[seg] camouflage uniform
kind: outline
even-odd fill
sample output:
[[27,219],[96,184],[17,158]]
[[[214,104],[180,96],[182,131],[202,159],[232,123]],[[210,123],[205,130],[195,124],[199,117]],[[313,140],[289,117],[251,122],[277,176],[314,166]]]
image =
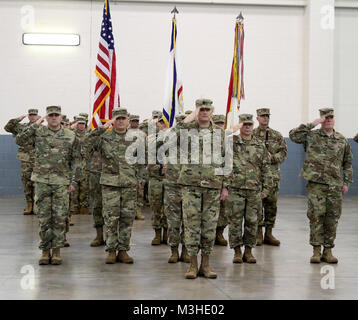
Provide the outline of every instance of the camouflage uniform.
[[[24,147],[32,145],[35,149],[35,163],[31,179],[35,184],[35,201],[39,218],[41,242],[39,248],[43,250],[48,250],[52,248],[59,248],[64,247],[66,222],[68,217],[69,199],[68,186],[73,184],[80,179],[81,172],[80,168],[81,158],[80,144],[74,133],[70,130],[61,127],[58,131],[53,131],[46,126],[39,126],[35,123],[23,130],[16,138],[16,143]],[[47,107],[47,113],[60,113],[60,107]]]
[[[31,175],[33,170],[34,156],[35,150],[32,145],[28,145],[25,147],[20,146],[18,150],[17,157],[21,162],[21,179],[24,186],[25,199],[27,203],[34,203],[34,186],[31,180]],[[8,122],[4,128],[6,132],[12,133],[15,137],[30,125],[30,123],[24,124],[20,123],[20,121],[17,117],[16,119],[12,119]],[[30,109],[28,114],[38,114],[38,109]]]
[[[240,135],[232,134],[233,144],[233,168],[231,174],[224,177],[224,187],[228,187],[229,191],[228,203],[230,215],[229,216],[229,239],[230,247],[234,249],[243,245],[252,249],[256,244],[256,238],[258,223],[258,219],[261,208],[261,192],[269,195],[273,185],[270,169],[270,161],[268,152],[264,145],[260,140],[253,136],[251,140],[245,140]],[[249,123],[253,124],[252,115],[244,114],[240,114],[240,122]],[[243,232],[242,228],[243,219],[245,219]]]
[[[330,136],[321,129],[311,130],[316,126],[312,123],[306,124],[302,124],[297,128],[293,129],[289,132],[289,136],[292,141],[296,143],[303,144],[306,154],[306,158],[300,176],[308,181],[307,187],[308,207],[307,215],[310,221],[310,243],[313,247],[322,245],[326,248],[333,248],[338,221],[341,215],[342,205],[342,189],[343,184],[349,186],[353,182],[352,155],[350,146],[346,138],[335,130]],[[333,115],[333,109],[320,109],[321,116],[326,116]],[[343,180],[341,172],[343,168]]]
[[354,141],[358,143],[358,133],[353,139]]
[[[280,185],[281,174],[279,166],[284,162],[287,156],[287,147],[283,137],[279,132],[270,128],[263,130],[258,127],[253,130],[253,136],[260,140],[263,144],[264,143],[268,151],[272,156],[270,163],[270,167],[272,175],[273,181],[273,187],[271,193],[267,194],[267,198],[263,199],[262,203],[263,207],[263,210],[260,210],[258,222],[259,222],[259,226],[264,226],[267,228],[273,228],[275,224],[277,212],[277,204],[278,196]],[[270,110],[265,108],[257,110],[259,116],[265,114],[269,114]]]
[[[141,182],[139,179],[137,166],[128,164],[125,156],[127,147],[133,143],[125,140],[126,133],[117,133],[114,129],[107,131],[102,125],[96,129],[90,132],[88,136],[90,140],[94,141],[94,147],[100,150],[101,155],[102,167],[100,182],[102,186],[102,195],[103,215],[108,234],[106,245],[106,251],[110,252],[121,251],[128,251],[130,248],[130,241],[133,222],[135,217],[137,193],[137,185]],[[112,110],[113,117],[128,116],[126,108],[121,108]]]

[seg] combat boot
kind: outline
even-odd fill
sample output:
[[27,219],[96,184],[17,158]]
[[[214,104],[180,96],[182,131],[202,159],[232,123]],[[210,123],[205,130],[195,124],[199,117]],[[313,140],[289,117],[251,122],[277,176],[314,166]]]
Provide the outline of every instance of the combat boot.
[[190,256],[190,265],[187,272],[186,271],[185,278],[188,279],[193,279],[197,278],[198,274],[198,266],[197,257],[196,255],[194,256]]
[[161,243],[163,244],[167,244],[167,240],[168,236],[167,235],[167,228],[163,228],[163,237]]
[[70,243],[68,241],[66,237],[66,234],[65,236],[64,247],[70,247]]
[[91,242],[90,246],[92,247],[96,247],[104,245],[103,232],[103,227],[96,227],[96,230],[97,234],[95,239]]
[[122,250],[118,251],[118,254],[116,260],[117,262],[129,264],[133,264],[133,258],[129,256],[125,250]]
[[39,265],[48,265],[50,262],[50,250],[43,250],[42,253],[42,255],[39,260]]
[[256,259],[255,258],[252,254],[252,248],[247,246],[245,246],[245,249],[243,257],[243,262],[250,263],[248,264],[252,264],[256,263]]
[[85,207],[80,209],[80,214],[87,215],[91,215],[91,213],[89,209]]
[[136,215],[135,219],[140,220],[145,220],[145,217],[142,213],[140,208],[137,208]]
[[168,261],[168,263],[177,263],[179,259],[179,256],[178,247],[171,247],[171,255]]
[[24,210],[24,215],[29,215],[33,214],[33,203],[31,202],[27,202],[26,208]]
[[109,251],[107,256],[105,260],[105,263],[108,264],[115,264],[116,262],[116,252],[114,251]]
[[69,225],[72,226],[75,224],[72,222],[72,216],[69,220]]
[[272,227],[266,227],[264,239],[264,244],[266,244],[274,246],[278,246],[280,245],[280,241],[273,236],[272,233]]
[[331,264],[335,264],[338,263],[338,259],[332,255],[332,251],[331,248],[324,248],[323,253],[321,257],[321,261],[326,262]]
[[239,264],[243,263],[241,248],[242,247],[238,246],[234,249],[235,251],[234,257],[233,259],[233,263],[241,263]]
[[209,255],[203,255],[202,253],[201,258],[201,263],[199,271],[199,275],[204,277],[207,278],[213,279],[217,278],[217,274],[210,268],[209,261]]
[[151,244],[154,245],[160,245],[161,243],[161,229],[155,229],[155,236],[152,241]]
[[223,246],[227,246],[227,244],[228,244],[226,239],[224,238],[223,234],[224,228],[222,227],[217,227],[216,231],[216,235],[215,244],[218,245]]
[[186,245],[182,245],[182,249],[181,254],[179,260],[180,261],[187,263],[190,263],[190,257],[185,246]]
[[256,245],[258,246],[262,246],[263,239],[263,235],[262,226],[258,226],[257,235],[257,241]]
[[60,255],[60,248],[54,248],[52,249],[52,253],[51,264],[54,265],[58,265],[62,264],[62,259]]
[[320,245],[318,246],[313,246],[313,255],[310,259],[310,263],[320,263],[321,261],[321,247]]

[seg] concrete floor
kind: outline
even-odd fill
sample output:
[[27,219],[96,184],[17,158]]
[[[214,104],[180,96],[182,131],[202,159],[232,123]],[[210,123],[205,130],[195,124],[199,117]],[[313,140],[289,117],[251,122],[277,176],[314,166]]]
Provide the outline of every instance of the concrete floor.
[[[135,221],[132,237],[131,255],[136,259],[133,265],[118,264],[112,265],[104,264],[105,253],[103,247],[93,249],[88,245],[95,235],[91,216],[74,216],[74,224],[68,237],[72,247],[61,250],[64,263],[60,266],[39,266],[38,233],[38,224],[36,216],[23,216],[24,202],[22,196],[2,196],[0,200],[0,299],[163,299],[290,299],[358,299],[358,200],[357,196],[345,198],[343,212],[338,229],[338,236],[334,252],[340,260],[333,268],[335,274],[334,281],[335,289],[321,289],[321,280],[325,274],[321,274],[321,268],[327,264],[311,265],[309,259],[312,253],[311,247],[308,243],[309,232],[306,214],[306,201],[304,197],[282,196],[279,201],[279,211],[277,225],[274,233],[281,241],[281,247],[262,246],[255,249],[254,253],[258,261],[256,265],[236,265],[232,263],[233,251],[226,247],[215,246],[211,261],[212,267],[218,274],[216,281],[200,278],[193,280],[183,279],[188,265],[183,263],[168,264],[169,247],[164,245],[154,247],[150,245],[153,234],[150,224],[150,211],[145,209],[146,221]],[[24,267],[34,270],[34,287],[25,289],[29,276],[20,271]]]

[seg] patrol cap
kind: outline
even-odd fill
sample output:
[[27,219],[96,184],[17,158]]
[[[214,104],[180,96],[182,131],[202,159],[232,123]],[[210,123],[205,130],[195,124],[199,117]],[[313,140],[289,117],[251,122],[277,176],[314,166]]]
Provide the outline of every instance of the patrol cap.
[[181,114],[177,115],[175,117],[176,122],[180,122],[184,120],[186,117],[185,115]]
[[155,111],[152,111],[152,117],[156,117],[160,118],[162,116],[162,112],[157,110],[153,110]]
[[79,116],[86,119],[87,121],[89,116],[87,113],[86,113],[79,113]]
[[68,118],[65,119],[61,121],[64,123],[69,124],[69,122],[70,122]]
[[28,112],[29,115],[38,115],[38,109],[29,109]]
[[113,118],[124,117],[128,118],[129,114],[128,115],[127,109],[122,107],[123,108],[116,108],[112,110],[112,116]]
[[130,115],[129,117],[130,121],[139,121],[139,116],[137,115]]
[[270,109],[268,108],[260,108],[256,110],[257,114],[257,116],[270,115]]
[[193,111],[192,110],[189,110],[185,111],[186,116],[187,115],[190,115]]
[[323,117],[334,116],[334,109],[330,108],[321,108],[323,109],[319,109],[320,115],[320,117]]
[[79,116],[75,116],[73,117],[74,121],[77,121],[78,117]]
[[225,116],[223,115],[213,115],[213,118],[212,119],[214,123],[225,123]]
[[212,103],[213,105],[213,101],[209,99],[197,99],[195,103],[197,108],[202,108],[211,109],[213,108]]
[[253,119],[253,115],[251,114],[240,114],[239,117],[239,123],[244,123],[242,124],[248,123],[252,124],[254,123]]
[[83,117],[79,117],[78,115],[77,120],[78,123],[86,124],[87,123],[87,119]]
[[67,120],[68,120],[66,115],[62,115],[62,118],[61,123],[65,123],[66,121]]
[[59,106],[48,106],[46,109],[46,114],[48,115],[52,114],[56,114],[60,115],[61,113],[61,107]]

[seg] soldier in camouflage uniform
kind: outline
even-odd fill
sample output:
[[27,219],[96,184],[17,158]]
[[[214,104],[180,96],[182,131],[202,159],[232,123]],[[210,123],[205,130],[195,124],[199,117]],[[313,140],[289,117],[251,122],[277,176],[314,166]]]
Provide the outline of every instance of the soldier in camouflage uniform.
[[[218,221],[217,225],[215,243],[216,245],[227,246],[227,241],[224,237],[223,234],[224,230],[228,224],[228,215],[226,207],[227,207],[227,200],[223,201],[220,201],[220,212]],[[225,130],[225,115],[215,115],[214,114],[213,119],[214,124],[223,130]]]
[[[168,260],[168,263],[177,263],[178,261],[182,261],[188,263],[190,262],[190,257],[187,252],[184,241],[184,231],[182,207],[182,198],[181,185],[178,184],[179,175],[181,167],[179,153],[177,153],[177,163],[171,163],[169,160],[165,165],[164,192],[164,210],[167,217],[168,227],[168,243],[171,248],[171,255]],[[168,143],[176,147],[177,143],[177,137],[175,131],[175,127],[173,127],[167,131]],[[177,126],[180,126],[185,118],[185,115],[177,115],[175,118]],[[182,250],[179,258],[179,251],[178,249],[181,242],[182,246]]]
[[[219,131],[219,136],[221,140],[221,148],[219,154],[222,157],[224,146],[223,131],[215,127],[211,120],[213,109],[212,101],[208,99],[198,99],[195,106],[198,108],[197,119],[188,123],[175,127],[179,142],[181,129],[186,129],[189,134],[196,131],[198,144],[193,143],[194,140],[191,137],[190,150],[190,162],[186,164],[181,163],[181,170],[179,176],[178,182],[182,187],[182,205],[184,225],[185,245],[188,251],[190,258],[190,266],[185,276],[188,279],[195,279],[199,274],[207,278],[216,278],[217,274],[212,270],[209,264],[209,256],[214,245],[217,224],[220,208],[220,200],[226,200],[221,198],[222,182],[223,176],[216,174],[216,170],[222,168],[222,164],[218,164],[213,159],[219,156],[214,152],[209,153],[203,151],[208,150],[207,142],[210,141],[210,150],[214,149],[214,144],[213,133]],[[200,267],[198,271],[197,255],[200,249],[202,258]],[[210,163],[204,162],[209,155],[211,159]],[[198,162],[194,161],[196,156],[194,155],[198,155]],[[184,145],[180,151],[182,153]]]
[[[89,179],[88,175],[86,171],[86,161],[83,156],[82,165],[82,172],[81,179],[75,187],[75,192],[71,193],[70,200],[70,216],[78,214],[91,214],[88,208],[89,207],[88,198],[88,189]],[[81,143],[82,147],[86,134],[87,134],[86,125],[87,122],[85,118],[77,116],[76,127],[74,130],[75,135]]]
[[[140,220],[145,220],[145,216],[143,215],[142,210],[144,206],[144,189],[143,187],[140,191],[138,190],[137,204],[136,215],[135,219]],[[130,115],[129,120],[130,118],[130,130],[139,130],[139,116],[137,115]],[[144,167],[143,167],[141,171],[144,172],[145,172]],[[139,166],[144,166],[140,164],[139,164]]]
[[[164,213],[164,206],[163,202],[164,198],[164,188],[163,181],[164,177],[163,162],[160,163],[157,158],[155,165],[148,162],[147,168],[149,180],[148,191],[149,200],[150,206],[152,213],[152,219],[151,217],[152,226],[155,232],[155,235],[151,243],[153,245],[167,244],[167,219]],[[147,136],[148,146],[148,152],[154,148],[158,149],[162,143],[162,139],[158,139],[159,133],[161,131],[167,129],[166,125],[161,115],[157,123],[158,133]]]
[[[240,133],[232,135],[233,143],[233,166],[231,174],[224,177],[224,190],[228,189],[229,223],[229,237],[230,247],[235,251],[233,263],[256,263],[256,260],[252,253],[252,249],[256,244],[256,239],[258,223],[258,218],[261,208],[261,199],[265,198],[271,191],[273,183],[270,168],[270,161],[268,152],[261,140],[252,135],[253,129],[253,116],[250,114],[241,114],[239,117],[240,127],[239,125]],[[242,257],[241,246],[245,245],[245,251]],[[244,232],[241,228],[244,219]]]
[[[341,134],[334,130],[334,110],[330,108],[320,109],[320,118],[311,123],[303,124],[289,132],[289,136],[292,141],[303,145],[306,153],[306,157],[300,176],[308,181],[307,187],[308,207],[307,215],[310,221],[310,243],[313,247],[313,255],[310,260],[311,263],[319,263],[322,261],[329,263],[337,263],[338,259],[332,255],[332,250],[336,236],[336,231],[342,208],[342,198],[348,191],[350,185],[353,181],[352,154],[348,140]],[[322,124],[320,129],[312,130],[317,124]],[[321,246],[325,247],[321,256]]]
[[358,133],[353,139],[354,141],[358,143]]
[[[31,176],[33,169],[34,158],[34,154],[35,148],[31,145],[24,147],[20,147],[17,154],[17,158],[21,161],[21,179],[24,186],[25,197],[26,201],[26,206],[24,209],[24,215],[29,215],[34,213],[33,200],[34,194],[34,190],[33,183],[31,180]],[[26,124],[22,124],[21,121],[27,116],[25,115],[15,119],[11,119],[4,128],[6,132],[12,133],[16,137],[20,133],[26,128],[35,122],[39,118],[37,109],[28,109],[28,115],[29,122]]]
[[[42,251],[42,255],[39,261],[39,265],[50,264],[61,264],[60,248],[64,247],[66,227],[66,222],[68,218],[69,202],[69,192],[73,191],[75,182],[80,179],[81,171],[81,149],[79,141],[71,130],[63,128],[60,123],[61,119],[61,107],[57,106],[49,106],[46,110],[47,116],[43,117],[17,135],[16,141],[20,146],[25,147],[30,145],[35,148],[35,163],[31,179],[35,184],[35,200],[37,211],[39,218],[41,243],[39,247]],[[41,122],[46,118],[49,126],[40,126]]]
[[[140,180],[137,166],[128,164],[126,157],[126,153],[127,147],[133,143],[126,140],[129,121],[127,110],[122,107],[118,108],[112,110],[113,119],[89,133],[88,138],[94,142],[94,146],[101,152],[102,169],[100,181],[102,188],[102,198],[103,214],[108,236],[106,242],[106,250],[108,254],[105,261],[106,264],[113,264],[117,261],[132,264],[134,259],[127,254],[130,248],[130,241],[133,222],[135,218],[137,192],[137,188],[141,188]],[[113,124],[113,129],[109,131],[105,130]],[[116,251],[118,251],[118,255],[116,257]]]
[[[269,127],[270,115],[270,109],[266,108],[257,109],[257,118],[259,125],[253,132],[254,137],[261,140],[265,145],[269,153],[271,165],[270,166],[274,184],[272,191],[262,202],[262,209],[260,212],[258,222],[259,222],[258,227],[257,246],[261,246],[262,242],[269,245],[279,246],[281,242],[272,235],[272,230],[275,224],[277,212],[277,203],[280,186],[281,173],[279,167],[285,160],[287,156],[287,146],[281,133]],[[262,228],[265,227],[265,236],[263,237]]]

